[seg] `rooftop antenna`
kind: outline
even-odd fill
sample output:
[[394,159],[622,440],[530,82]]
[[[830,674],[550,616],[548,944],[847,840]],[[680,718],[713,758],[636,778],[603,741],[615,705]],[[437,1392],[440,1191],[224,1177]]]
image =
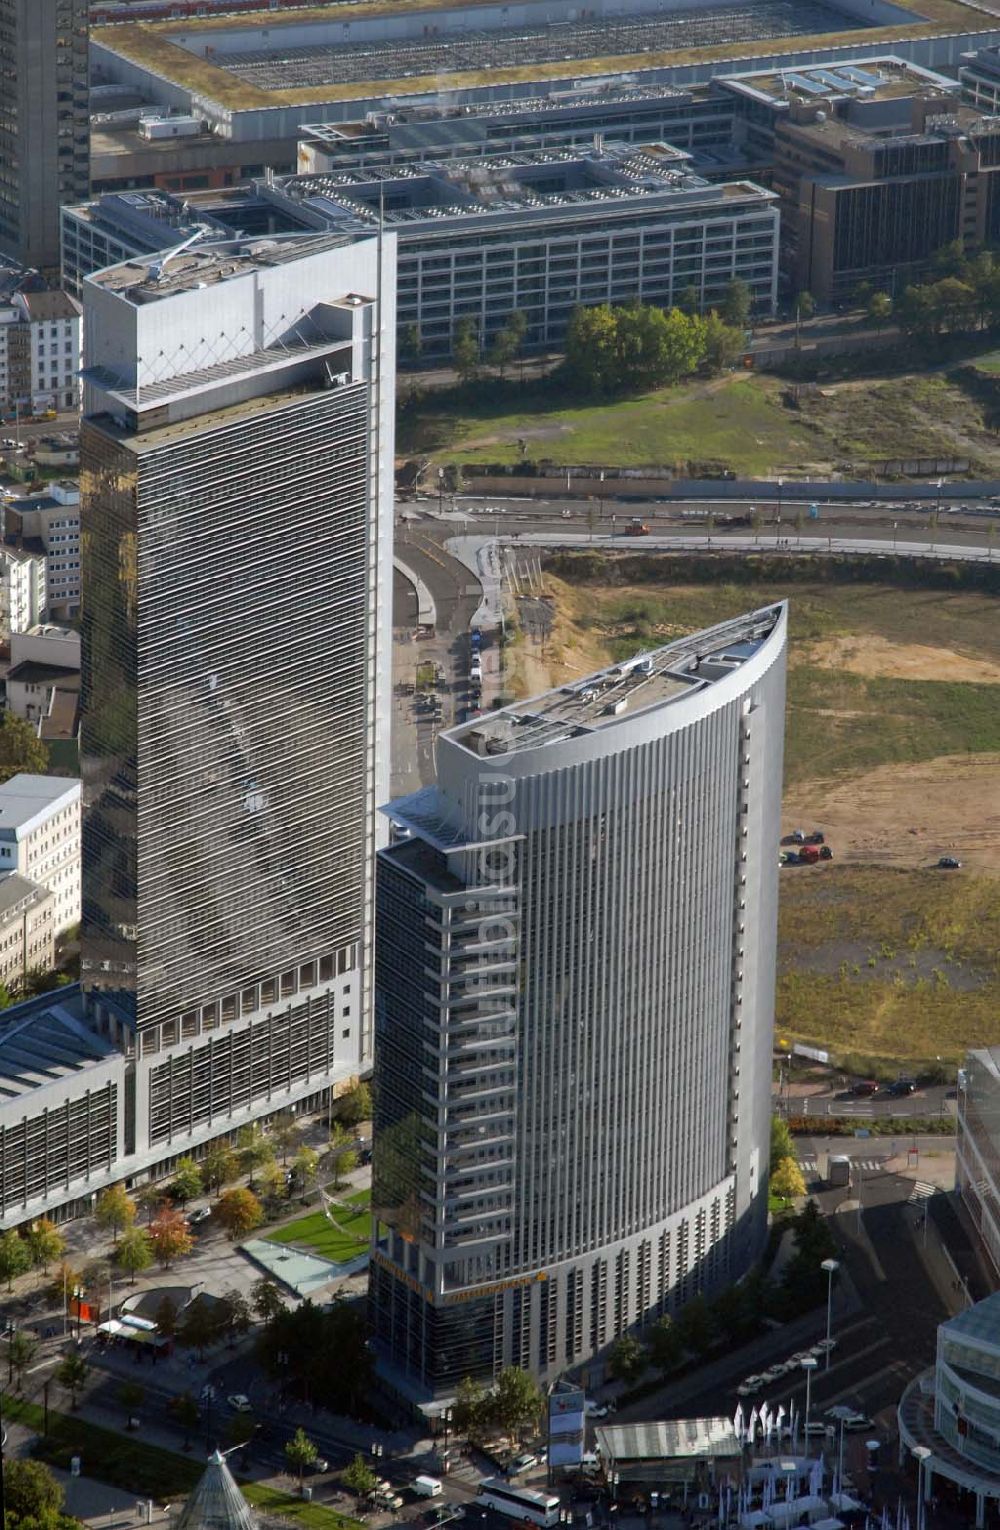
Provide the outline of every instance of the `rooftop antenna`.
[[147,279],[156,284],[162,279],[167,263],[182,252],[207,235],[218,232],[202,223],[193,233],[180,243],[172,248],[160,254],[157,259],[149,264],[147,268]]

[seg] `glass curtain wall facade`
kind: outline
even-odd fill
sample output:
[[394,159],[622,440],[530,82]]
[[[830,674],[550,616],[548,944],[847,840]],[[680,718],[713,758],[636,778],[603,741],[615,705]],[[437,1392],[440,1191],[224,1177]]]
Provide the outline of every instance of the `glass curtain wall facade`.
[[[206,247],[167,284],[155,262],[112,269],[93,278],[95,364],[88,374],[89,405],[82,438],[84,888],[82,978],[91,997],[113,1003],[135,1033],[134,1150],[151,1154],[197,1141],[357,1076],[371,1059],[370,986],[376,817],[385,753],[377,736],[386,715],[393,347],[392,254],[385,283],[375,246],[320,238],[257,261],[243,246]],[[143,386],[144,327],[175,344],[167,375]],[[121,374],[123,347],[136,380]],[[218,272],[227,286],[207,291]]]
[[377,897],[375,1213],[382,1223],[372,1254],[372,1308],[377,1346],[389,1374],[416,1397],[448,1394],[463,1377],[517,1363],[545,1380],[596,1357],[620,1334],[740,1275],[758,1254],[765,1232],[784,687],[785,613],[776,606],[439,737],[439,786],[393,804],[389,812],[411,835],[380,854]]

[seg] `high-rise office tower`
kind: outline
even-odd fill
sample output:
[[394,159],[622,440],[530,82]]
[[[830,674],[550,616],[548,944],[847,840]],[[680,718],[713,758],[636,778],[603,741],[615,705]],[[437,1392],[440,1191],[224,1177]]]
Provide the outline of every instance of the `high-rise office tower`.
[[81,444],[83,576],[83,981],[93,1007],[136,1056],[129,1148],[150,1161],[258,1115],[313,1098],[367,1065],[371,1051],[369,1014],[376,809],[387,793],[391,621],[394,257],[392,238],[354,243],[320,236],[196,245],[103,270],[85,283],[85,415]]
[[446,733],[438,741],[438,785],[391,804],[391,818],[410,832],[379,855],[377,895],[375,1239],[371,1280],[372,1312],[381,1359],[415,1397],[448,1394],[462,1378],[514,1362],[548,1379],[598,1353],[624,1331],[740,1275],[760,1251],[765,1236],[787,613],[781,605],[760,610]]
[[60,209],[89,191],[88,0],[0,0],[0,250],[26,265],[57,272],[60,259]]

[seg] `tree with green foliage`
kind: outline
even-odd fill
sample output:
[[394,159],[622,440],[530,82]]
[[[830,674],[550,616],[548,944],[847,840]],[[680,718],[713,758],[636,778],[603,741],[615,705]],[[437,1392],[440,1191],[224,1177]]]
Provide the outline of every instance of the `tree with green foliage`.
[[359,1452],[341,1473],[341,1481],[346,1490],[354,1495],[359,1504],[370,1497],[375,1491],[378,1479],[362,1455]]
[[318,1458],[318,1449],[300,1426],[291,1439],[286,1442],[284,1449],[286,1458],[290,1467],[297,1472],[300,1486],[302,1482],[305,1469],[314,1465]]
[[217,1304],[201,1297],[196,1297],[185,1309],[179,1325],[177,1337],[185,1347],[197,1350],[199,1360],[204,1358],[205,1349],[216,1342],[220,1336],[220,1315]]
[[30,1226],[27,1236],[27,1241],[32,1265],[46,1271],[52,1262],[61,1258],[66,1248],[66,1238],[50,1219],[42,1217]]
[[953,277],[964,279],[967,267],[967,256],[962,238],[957,238],[935,251],[933,259],[933,272],[939,278]]
[[[272,1211],[288,1198],[288,1188],[285,1170],[276,1161],[263,1166],[257,1177],[256,1193],[260,1201],[269,1207]],[[239,1187],[235,1187],[225,1194],[229,1196],[238,1193]],[[254,1194],[248,1189],[246,1193]]]
[[491,1411],[496,1424],[511,1438],[517,1437],[521,1431],[537,1424],[542,1415],[543,1395],[533,1377],[527,1372],[516,1366],[506,1366],[497,1375],[492,1394]]
[[728,283],[724,291],[722,304],[719,311],[722,319],[726,324],[740,330],[745,330],[749,321],[752,305],[752,293],[747,283],[740,279],[734,279]]
[[270,1134],[277,1150],[281,1155],[282,1164],[287,1165],[289,1154],[294,1152],[299,1146],[302,1135],[301,1124],[291,1112],[284,1112],[270,1122]]
[[773,1114],[771,1118],[770,1148],[769,1165],[771,1171],[775,1170],[780,1162],[787,1157],[794,1157],[795,1151],[792,1137],[785,1118],[777,1114]]
[[745,340],[743,330],[728,323],[713,309],[705,316],[703,334],[705,365],[713,372],[728,370],[737,364],[745,349]]
[[871,293],[866,305],[866,316],[880,331],[893,315],[893,301],[889,294],[883,291],[876,291]]
[[95,1210],[95,1219],[100,1227],[113,1232],[113,1240],[116,1245],[120,1233],[133,1225],[137,1214],[136,1203],[128,1193],[124,1185],[120,1183],[110,1186],[98,1195]]
[[500,379],[504,379],[507,367],[515,361],[520,353],[527,329],[527,321],[522,313],[514,312],[509,317],[506,323],[494,334],[489,352],[489,363],[497,369]]
[[474,380],[479,372],[481,347],[479,335],[472,318],[463,318],[457,324],[453,339],[452,360],[461,380],[467,382]]
[[704,1295],[700,1292],[683,1307],[678,1314],[675,1323],[682,1343],[687,1350],[699,1356],[704,1356],[712,1346],[715,1336],[711,1315]]
[[190,1435],[198,1428],[200,1417],[200,1410],[197,1401],[189,1391],[185,1391],[174,1399],[170,1405],[172,1414],[177,1425],[183,1432],[183,1451],[188,1451],[191,1447]]
[[326,1310],[304,1300],[293,1312],[285,1309],[275,1313],[258,1334],[256,1350],[263,1371],[309,1405],[338,1413],[353,1414],[369,1395],[374,1365],[364,1316],[347,1303],[337,1302]]
[[136,1190],[134,1198],[139,1209],[146,1214],[147,1224],[151,1223],[155,1215],[168,1199],[165,1189],[152,1182],[145,1182]]
[[616,321],[614,312],[609,304],[577,307],[570,316],[565,343],[566,372],[574,387],[584,394],[602,396],[612,392],[616,375]]
[[56,1379],[71,1396],[71,1409],[75,1411],[78,1406],[79,1393],[85,1384],[89,1373],[89,1367],[80,1353],[71,1352],[64,1359],[56,1371]]
[[401,362],[412,364],[419,361],[422,351],[422,339],[419,326],[413,322],[404,326],[399,337],[399,358]]
[[278,1284],[269,1277],[265,1276],[257,1280],[252,1288],[251,1299],[253,1310],[263,1323],[267,1323],[286,1310],[286,1303]]
[[133,1226],[123,1234],[115,1251],[116,1263],[131,1276],[130,1284],[134,1286],[136,1275],[145,1271],[153,1264],[154,1252],[148,1229]]
[[178,1322],[178,1306],[171,1297],[167,1295],[158,1304],[154,1317],[159,1333],[166,1338],[173,1338],[177,1332]]
[[684,1345],[675,1323],[669,1315],[664,1315],[655,1322],[648,1331],[647,1338],[650,1359],[651,1363],[663,1373],[667,1373],[675,1369],[682,1361],[684,1354]]
[[32,1457],[8,1456],[3,1465],[4,1505],[6,1516],[16,1524],[29,1520],[40,1526],[49,1524],[60,1512],[64,1503],[64,1490],[48,1466]]
[[457,1433],[466,1435],[473,1441],[480,1439],[490,1423],[490,1395],[480,1380],[467,1376],[459,1383],[451,1410],[453,1427]]
[[337,1117],[346,1127],[355,1128],[363,1122],[371,1120],[373,1112],[372,1092],[369,1084],[361,1080],[339,1097],[337,1103]]
[[334,1121],[327,1151],[327,1160],[335,1188],[341,1188],[350,1174],[357,1168],[357,1154],[352,1145],[352,1140],[348,1131],[339,1123]]
[[701,292],[698,286],[691,284],[681,292],[677,305],[681,311],[687,314],[700,314],[702,306],[702,299]]
[[816,308],[816,300],[809,291],[803,290],[797,294],[795,301],[796,312],[799,319],[804,321],[809,319],[814,315]]
[[223,1187],[235,1180],[239,1172],[239,1156],[230,1143],[223,1141],[217,1141],[209,1146],[201,1163],[202,1173],[206,1189],[219,1193]]
[[240,1337],[247,1333],[252,1325],[252,1313],[250,1303],[246,1296],[236,1288],[230,1288],[220,1297],[219,1308],[220,1325],[231,1345]]
[[169,1188],[172,1199],[184,1206],[191,1200],[201,1194],[204,1187],[202,1170],[198,1163],[189,1155],[178,1159]]
[[611,1349],[608,1360],[608,1369],[613,1378],[630,1385],[635,1383],[643,1373],[648,1363],[648,1355],[646,1350],[636,1337],[630,1334],[620,1336]]
[[8,1377],[15,1380],[17,1388],[21,1389],[25,1373],[31,1365],[38,1351],[38,1342],[22,1330],[16,1330],[8,1339]]
[[13,1280],[27,1272],[32,1263],[32,1256],[26,1240],[14,1228],[0,1234],[0,1279],[6,1279],[8,1292],[12,1289]]
[[48,752],[44,744],[38,737],[33,727],[14,713],[5,709],[0,714],[0,784],[5,783],[15,775],[21,773],[44,775],[48,773],[50,764]]
[[310,1147],[303,1145],[296,1154],[292,1164],[292,1172],[296,1188],[301,1192],[307,1191],[317,1178],[320,1164],[320,1155]]
[[274,1161],[275,1149],[273,1141],[263,1131],[258,1124],[254,1123],[241,1128],[237,1140],[237,1150],[242,1171],[249,1175],[249,1189],[255,1190],[255,1176],[262,1167]]
[[772,1194],[786,1202],[805,1195],[806,1189],[804,1177],[794,1157],[788,1156],[780,1160],[776,1168],[770,1175],[769,1189]]

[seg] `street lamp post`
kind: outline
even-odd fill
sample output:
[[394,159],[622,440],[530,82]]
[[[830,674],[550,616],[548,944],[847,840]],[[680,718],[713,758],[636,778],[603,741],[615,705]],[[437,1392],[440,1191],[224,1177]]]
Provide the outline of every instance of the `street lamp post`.
[[804,1433],[805,1437],[805,1455],[809,1456],[811,1401],[811,1375],[819,1363],[814,1356],[806,1356],[800,1363],[806,1374],[806,1397]]
[[822,1261],[821,1268],[828,1275],[827,1323],[826,1334],[825,1370],[828,1370],[830,1365],[832,1311],[832,1283],[833,1277],[839,1267],[839,1261],[829,1258]]
[[777,525],[780,527],[782,523],[782,509],[783,487],[784,480],[780,475],[777,479],[778,498],[777,513]]
[[921,1445],[912,1447],[912,1453],[918,1464],[917,1519],[916,1530],[924,1530],[924,1474],[925,1464],[932,1454],[931,1448]]

